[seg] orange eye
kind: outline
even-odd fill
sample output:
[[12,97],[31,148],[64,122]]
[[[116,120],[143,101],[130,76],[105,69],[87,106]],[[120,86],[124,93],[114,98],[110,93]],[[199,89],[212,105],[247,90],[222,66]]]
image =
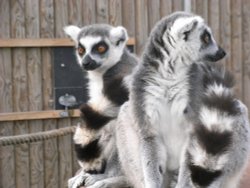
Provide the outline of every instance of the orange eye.
[[78,54],[81,56],[85,54],[85,49],[82,47],[78,47]]
[[106,47],[102,45],[100,45],[99,47],[98,45],[97,51],[100,53],[104,53],[106,51]]

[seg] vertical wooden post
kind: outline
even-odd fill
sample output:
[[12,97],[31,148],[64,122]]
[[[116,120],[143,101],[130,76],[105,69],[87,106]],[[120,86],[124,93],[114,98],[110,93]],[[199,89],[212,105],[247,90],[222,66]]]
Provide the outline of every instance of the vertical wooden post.
[[[4,48],[0,50],[0,94],[1,98],[0,109],[0,113],[7,112],[13,112],[13,105],[12,96],[13,94],[12,77],[11,54],[11,48]],[[10,188],[15,187],[15,159],[14,146],[7,146],[5,147],[0,147],[0,187]],[[10,2],[6,0],[0,2],[0,18],[4,18],[0,24],[0,38],[10,38]],[[13,135],[13,122],[2,122],[0,125],[0,136],[8,135],[9,136]]]

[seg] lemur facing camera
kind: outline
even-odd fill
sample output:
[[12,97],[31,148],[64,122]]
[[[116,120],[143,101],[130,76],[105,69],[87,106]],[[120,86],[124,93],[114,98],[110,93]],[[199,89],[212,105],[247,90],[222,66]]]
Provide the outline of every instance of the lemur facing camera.
[[181,155],[189,138],[190,130],[192,127],[185,115],[189,101],[189,92],[190,88],[189,77],[189,72],[193,63],[210,63],[215,62],[223,58],[225,54],[224,50],[218,46],[213,37],[211,30],[205,23],[201,17],[190,13],[180,12],[176,12],[158,22],[151,33],[147,44],[145,48],[141,62],[132,77],[129,101],[122,106],[118,116],[117,131],[117,145],[119,157],[124,173],[135,188],[148,188],[175,187],[179,168]]
[[[116,27],[104,24],[95,24],[81,28],[72,25],[64,28],[65,33],[75,42],[76,48],[76,53],[77,61],[84,70],[87,71],[89,100],[80,107],[81,115],[83,120],[81,124],[77,126],[73,139],[75,144],[75,149],[79,163],[82,169],[80,174],[74,177],[69,180],[69,187],[77,187],[84,183],[85,186],[104,187],[100,183],[96,186],[92,185],[98,180],[98,175],[93,179],[89,174],[104,174],[108,177],[114,175],[119,176],[120,172],[115,142],[115,122],[121,105],[128,100],[128,90],[124,83],[128,75],[130,75],[133,69],[137,64],[137,58],[127,50],[126,45],[128,38],[126,29],[120,26]],[[102,175],[99,179],[103,179]]]

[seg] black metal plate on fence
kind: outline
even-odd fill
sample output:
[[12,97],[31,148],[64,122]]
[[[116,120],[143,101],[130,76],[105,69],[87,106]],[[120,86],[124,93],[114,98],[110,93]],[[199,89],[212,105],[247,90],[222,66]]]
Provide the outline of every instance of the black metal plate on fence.
[[67,94],[75,96],[77,101],[76,105],[75,105],[69,108],[78,108],[79,104],[81,104],[87,101],[86,84],[87,84],[86,73],[82,71],[82,70],[78,64],[77,64],[75,55],[74,54],[74,48],[72,47],[58,47],[53,49],[53,53],[54,79],[54,93],[55,99],[54,97],[55,107],[57,109],[64,109],[65,107],[60,104],[58,100],[60,96],[66,95]]

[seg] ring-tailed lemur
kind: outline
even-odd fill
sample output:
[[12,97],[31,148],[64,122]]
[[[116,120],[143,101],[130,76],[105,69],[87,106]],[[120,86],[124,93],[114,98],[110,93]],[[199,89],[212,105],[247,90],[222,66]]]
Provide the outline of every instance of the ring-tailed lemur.
[[151,188],[170,187],[170,180],[173,180],[178,171],[181,154],[188,137],[188,131],[191,127],[184,116],[188,102],[189,97],[188,93],[190,88],[188,74],[191,65],[199,61],[206,61],[207,63],[219,60],[225,56],[225,52],[216,43],[209,28],[201,17],[193,14],[181,12],[177,12],[163,19],[156,25],[151,33],[143,54],[142,60],[134,74],[131,84],[129,101],[122,106],[118,116],[117,135],[117,144],[120,161],[124,172],[135,188]]
[[243,170],[245,169],[249,154],[250,130],[248,119],[248,112],[246,106],[234,97],[232,88],[233,84],[233,77],[228,72],[217,66],[204,64],[194,64],[190,70],[190,83],[191,87],[189,92],[190,100],[189,106],[186,114],[192,125],[190,136],[182,156],[178,180],[177,188],[237,188],[242,175]]
[[[117,152],[114,139],[115,125],[117,115],[120,107],[128,98],[128,91],[124,82],[126,78],[137,64],[137,58],[126,49],[126,43],[128,38],[126,29],[120,26],[116,27],[103,24],[93,24],[95,25],[86,26],[80,29],[76,26],[68,26],[64,28],[65,33],[71,37],[74,41],[76,46],[76,54],[77,60],[81,67],[87,72],[88,80],[88,88],[89,100],[80,107],[81,115],[83,122],[77,127],[73,138],[78,161],[82,169],[80,174],[74,177],[69,180],[69,187],[75,187],[83,183],[88,186],[105,177],[116,176],[120,176],[120,171],[117,160]],[[95,187],[104,187],[100,181]],[[125,180],[119,179],[120,184]],[[89,174],[100,174],[95,176]]]

